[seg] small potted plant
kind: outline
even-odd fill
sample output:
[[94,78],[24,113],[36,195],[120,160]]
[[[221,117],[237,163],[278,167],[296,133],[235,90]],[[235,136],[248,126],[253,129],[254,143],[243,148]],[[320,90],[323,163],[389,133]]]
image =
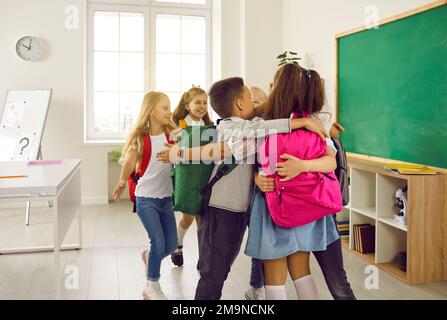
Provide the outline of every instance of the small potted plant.
[[280,67],[286,64],[291,63],[295,64],[299,64],[298,61],[302,60],[299,56],[298,58],[298,53],[290,51],[285,51],[284,53],[280,54],[277,58],[279,61],[278,67]]
[[121,158],[122,154],[123,147],[118,147],[113,150],[114,151],[109,152],[109,155],[108,160],[114,162],[119,163],[119,159]]

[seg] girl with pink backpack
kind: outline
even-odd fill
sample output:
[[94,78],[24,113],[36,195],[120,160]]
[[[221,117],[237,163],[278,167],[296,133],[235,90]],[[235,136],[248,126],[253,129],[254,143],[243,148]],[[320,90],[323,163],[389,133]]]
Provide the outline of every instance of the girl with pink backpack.
[[[328,139],[324,140],[308,131],[299,130],[288,134],[282,134],[271,136],[262,143],[259,152],[259,172],[255,180],[265,194],[257,189],[252,198],[249,234],[245,253],[249,256],[263,261],[264,267],[266,300],[287,300],[285,284],[289,272],[300,300],[318,299],[318,291],[310,273],[309,260],[310,252],[323,252],[332,244],[340,240],[332,214],[338,213],[342,207],[340,187],[333,172],[337,165],[332,141]],[[277,119],[287,117],[309,117],[320,112],[324,104],[324,91],[320,77],[316,71],[306,70],[295,64],[286,64],[278,70],[275,76],[273,89],[268,101],[265,115],[265,119]],[[262,188],[262,176],[268,176],[274,180]],[[336,267],[341,261],[334,261]],[[341,249],[337,249],[337,255],[341,253]]]

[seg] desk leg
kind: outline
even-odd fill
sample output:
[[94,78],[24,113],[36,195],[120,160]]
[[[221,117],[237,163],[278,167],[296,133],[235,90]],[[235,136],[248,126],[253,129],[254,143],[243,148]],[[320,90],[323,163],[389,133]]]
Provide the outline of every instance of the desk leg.
[[26,216],[25,225],[27,226],[29,225],[30,213],[30,201],[28,201],[26,207]]
[[59,233],[59,229],[58,224],[59,226],[58,215],[58,209],[57,211],[58,206],[56,203],[53,207],[53,215],[54,213],[53,222],[54,226],[53,233],[54,256],[54,263],[55,291],[55,300],[61,300],[61,282],[60,261],[60,252]]
[[83,248],[82,247],[82,208],[81,205],[78,209],[78,239],[79,249]]
[[56,299],[61,299],[62,286],[65,281],[62,276],[62,272],[60,262],[60,253],[63,241],[65,240],[67,233],[74,219],[78,220],[78,225],[79,249],[81,246],[81,180],[80,170],[78,170],[67,185],[58,194],[56,199],[53,203],[54,221],[55,230],[54,228],[54,244],[55,264],[57,280],[56,289]]

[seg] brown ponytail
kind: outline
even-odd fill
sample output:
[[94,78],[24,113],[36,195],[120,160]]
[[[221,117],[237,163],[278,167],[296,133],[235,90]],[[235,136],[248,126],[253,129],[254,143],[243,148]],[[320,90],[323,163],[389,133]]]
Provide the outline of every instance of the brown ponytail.
[[306,89],[303,101],[303,109],[308,109],[305,111],[311,114],[321,112],[325,102],[325,95],[322,80],[318,72],[314,70],[306,69],[301,68],[303,77],[303,85]]

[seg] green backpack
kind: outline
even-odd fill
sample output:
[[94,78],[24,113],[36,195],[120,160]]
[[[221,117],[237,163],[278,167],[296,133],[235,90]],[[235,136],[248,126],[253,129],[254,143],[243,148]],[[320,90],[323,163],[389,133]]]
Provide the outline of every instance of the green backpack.
[[[196,216],[200,216],[206,188],[211,187],[224,176],[232,171],[236,166],[233,161],[231,165],[221,164],[216,175],[210,182],[210,180],[215,164],[211,162],[207,163],[193,161],[191,162],[179,162],[172,170],[171,174],[173,185],[173,207],[174,211],[179,211],[183,213]],[[217,131],[215,126],[188,126],[182,133],[181,139],[179,143],[179,147],[192,148],[197,147],[213,143],[217,143]]]

